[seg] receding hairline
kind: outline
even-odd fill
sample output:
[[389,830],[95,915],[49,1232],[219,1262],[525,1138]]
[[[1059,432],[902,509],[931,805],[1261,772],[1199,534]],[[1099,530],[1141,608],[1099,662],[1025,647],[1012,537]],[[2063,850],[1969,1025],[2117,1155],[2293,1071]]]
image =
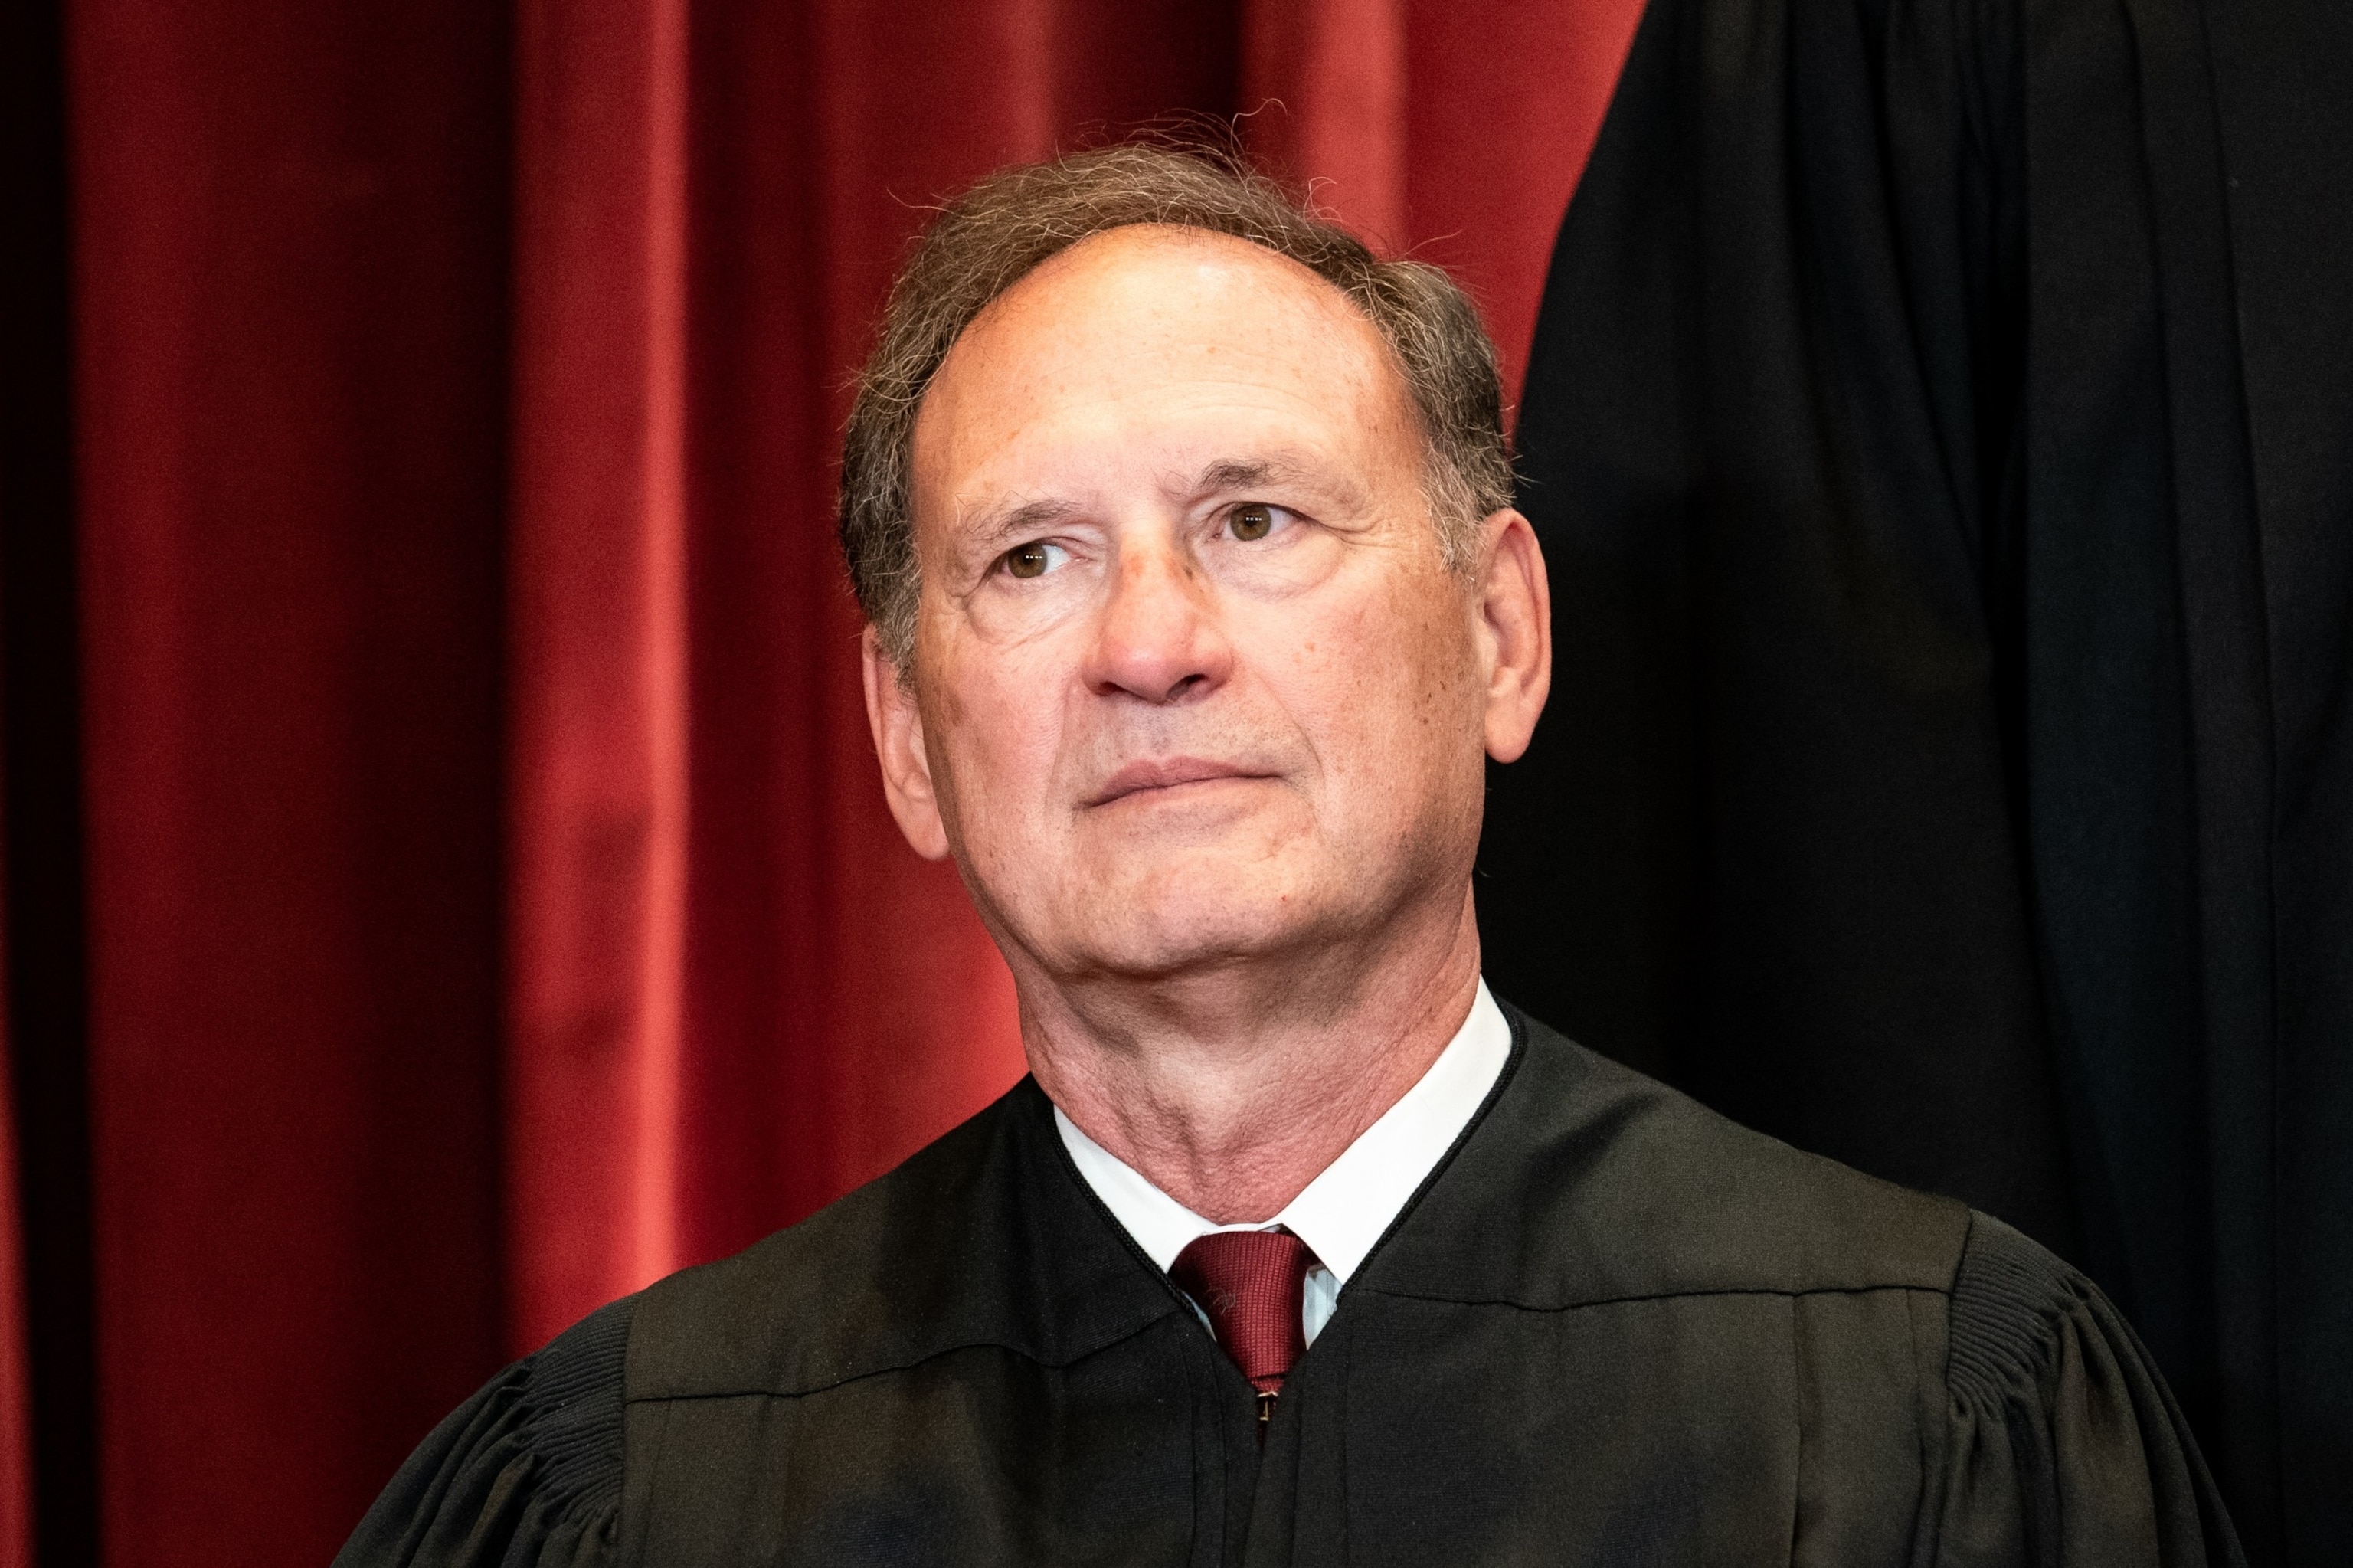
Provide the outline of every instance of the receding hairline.
[[1018,294],[1033,282],[1075,265],[1090,253],[1119,246],[1240,251],[1276,264],[1281,270],[1346,303],[1353,313],[1372,325],[1371,319],[1343,287],[1306,264],[1261,240],[1198,225],[1165,220],[1139,220],[1113,225],[1090,232],[1049,254],[995,293],[965,326],[966,333],[1006,300]]
[[1253,239],[1197,226],[1163,222],[1136,222],[1097,230],[1052,253],[994,294],[958,332],[918,391],[908,446],[908,495],[911,502],[923,491],[918,470],[934,388],[949,376],[965,344],[994,323],[1001,323],[1003,311],[1035,286],[1050,287],[1057,276],[1094,261],[1099,265],[1106,249],[1118,245],[1160,249],[1192,249],[1230,253],[1238,249],[1276,266],[1279,274],[1304,286],[1300,295],[1336,309],[1356,326],[1373,364],[1378,365],[1377,382],[1419,448],[1419,464],[1425,469],[1437,460],[1407,369],[1393,344],[1361,302],[1338,284],[1292,257]]
[[1126,244],[1166,249],[1191,249],[1243,253],[1274,266],[1280,273],[1304,286],[1303,294],[1334,304],[1365,330],[1378,359],[1409,405],[1413,402],[1410,380],[1396,349],[1369,312],[1348,291],[1309,266],[1260,241],[1197,226],[1155,221],[1123,224],[1092,232],[1053,252],[993,294],[957,332],[917,393],[913,424],[919,429],[933,388],[947,372],[962,345],[1033,288],[1050,285],[1057,274],[1066,273],[1113,245]]

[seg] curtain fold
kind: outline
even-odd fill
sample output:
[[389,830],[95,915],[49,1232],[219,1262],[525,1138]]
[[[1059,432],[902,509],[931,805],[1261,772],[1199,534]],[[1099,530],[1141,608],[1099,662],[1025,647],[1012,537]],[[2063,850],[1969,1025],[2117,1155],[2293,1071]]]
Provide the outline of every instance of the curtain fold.
[[528,0],[517,12],[512,488],[507,510],[508,789],[507,1277],[512,1345],[542,1343],[592,1304],[631,1289],[679,1266],[677,1172],[689,815],[686,560],[686,13],[684,0]]
[[[1384,242],[1457,265],[1485,305],[1516,381],[1551,240],[1635,22],[1636,0],[525,0],[510,11],[431,0],[58,0],[71,263],[71,569],[54,574],[79,620],[79,666],[31,674],[79,693],[78,751],[89,1028],[5,1042],[87,1073],[95,1473],[33,1524],[50,1561],[239,1564],[323,1561],[416,1439],[486,1374],[604,1300],[802,1217],[978,1108],[1022,1070],[1009,981],[955,878],[904,849],[879,790],[857,679],[858,618],[831,545],[831,471],[849,388],[891,273],[932,202],[983,172],[1176,112],[1235,116],[1258,151]],[[71,1433],[16,1401],[0,1351],[0,1532],[9,1527],[10,1461]]]

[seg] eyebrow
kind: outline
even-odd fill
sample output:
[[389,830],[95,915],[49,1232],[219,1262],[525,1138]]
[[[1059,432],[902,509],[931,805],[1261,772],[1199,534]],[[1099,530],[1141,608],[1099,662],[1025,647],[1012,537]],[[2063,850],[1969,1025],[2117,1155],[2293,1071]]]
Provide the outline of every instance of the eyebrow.
[[1189,491],[1198,495],[1262,487],[1291,476],[1297,465],[1268,460],[1223,460],[1206,466]]
[[1299,486],[1347,506],[1363,503],[1363,488],[1345,474],[1335,471],[1326,466],[1280,454],[1262,458],[1218,460],[1205,466],[1188,488],[1195,498],[1281,486]]
[[976,545],[990,549],[1019,535],[1062,522],[1082,510],[1076,502],[1058,499],[1039,499],[987,511],[982,514],[969,536]]
[[1207,465],[1187,490],[1196,497],[1238,491],[1246,491],[1295,481],[1307,476],[1304,465],[1286,458],[1265,458],[1258,459],[1223,459]]

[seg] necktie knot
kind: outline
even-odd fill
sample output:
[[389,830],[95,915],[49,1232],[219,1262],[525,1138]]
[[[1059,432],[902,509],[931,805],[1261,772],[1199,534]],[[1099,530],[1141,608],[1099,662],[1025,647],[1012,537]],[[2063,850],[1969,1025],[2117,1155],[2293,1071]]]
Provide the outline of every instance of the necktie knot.
[[1302,1312],[1304,1279],[1318,1262],[1304,1242],[1288,1231],[1225,1231],[1198,1237],[1180,1253],[1170,1270],[1171,1279],[1202,1308],[1220,1346],[1262,1397],[1271,1397],[1306,1349]]

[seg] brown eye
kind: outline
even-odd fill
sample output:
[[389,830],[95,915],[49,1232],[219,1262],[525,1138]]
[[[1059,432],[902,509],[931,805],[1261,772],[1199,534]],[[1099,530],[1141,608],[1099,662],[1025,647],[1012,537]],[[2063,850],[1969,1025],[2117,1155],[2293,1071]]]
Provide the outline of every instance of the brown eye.
[[1265,538],[1272,530],[1274,519],[1273,508],[1261,503],[1246,503],[1236,508],[1230,515],[1229,526],[1233,537],[1242,541],[1254,541]]
[[1008,574],[1016,578],[1032,578],[1041,576],[1050,565],[1050,546],[1042,542],[1032,542],[1008,551],[1003,558]]

